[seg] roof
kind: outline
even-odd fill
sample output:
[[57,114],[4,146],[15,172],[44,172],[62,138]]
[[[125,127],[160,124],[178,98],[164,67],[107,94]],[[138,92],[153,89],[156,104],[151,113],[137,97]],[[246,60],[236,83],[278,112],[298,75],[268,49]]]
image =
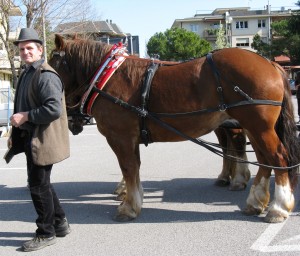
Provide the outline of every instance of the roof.
[[290,58],[289,57],[284,55],[282,55],[274,57],[275,62],[282,63],[286,62],[290,62]]
[[75,34],[90,33],[107,34],[111,36],[125,36],[126,34],[122,32],[122,30],[115,24],[110,21],[111,22],[105,21],[87,21],[83,22],[71,22],[58,25],[54,30],[55,33],[64,34]]

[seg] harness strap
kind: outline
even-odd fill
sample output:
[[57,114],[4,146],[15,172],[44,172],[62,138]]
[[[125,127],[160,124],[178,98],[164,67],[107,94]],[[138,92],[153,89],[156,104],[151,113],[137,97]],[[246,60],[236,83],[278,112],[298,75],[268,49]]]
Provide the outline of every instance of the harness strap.
[[291,169],[300,166],[300,164],[295,165],[287,167],[269,166],[270,165],[261,164],[257,162],[253,162],[229,155],[215,148],[199,138],[193,138],[187,135],[182,133],[172,126],[160,120],[155,114],[156,113],[150,113],[145,110],[142,110],[141,108],[131,105],[126,102],[122,101],[122,100],[110,95],[103,91],[98,89],[99,88],[94,87],[93,90],[98,92],[100,95],[109,100],[137,114],[142,117],[148,117],[162,127],[166,128],[168,130],[173,132],[178,135],[199,145],[218,155],[227,159],[241,163],[248,163],[256,166],[269,168],[281,170]]
[[[217,91],[219,96],[219,100],[220,104],[219,104],[218,108],[220,111],[224,111],[229,108],[245,105],[259,104],[264,105],[269,105],[282,106],[282,102],[269,100],[255,100],[242,90],[238,86],[234,85],[233,86],[234,91],[238,93],[245,98],[246,98],[246,100],[237,102],[236,103],[226,104],[224,103],[224,99],[223,90],[220,79],[221,76],[217,68],[214,63],[212,56],[212,53],[208,53],[206,57],[213,71],[214,76],[217,82]],[[203,112],[210,112],[212,111],[203,110]],[[233,85],[232,84],[231,81],[229,84]],[[216,109],[213,110],[216,111]]]
[[213,53],[208,53],[206,57],[208,62],[209,63],[211,67],[215,78],[217,82],[217,90],[219,98],[219,102],[220,102],[219,106],[219,110],[221,111],[225,111],[226,109],[226,107],[224,103],[223,89],[221,84],[219,71],[218,70],[215,65],[213,61],[212,54]]
[[[86,114],[90,116],[92,115],[92,108],[95,101],[98,96],[97,93],[92,94],[92,91],[95,86],[100,89],[103,89],[106,84],[110,78],[119,67],[125,60],[125,56],[129,55],[125,52],[125,48],[121,42],[117,44],[113,45],[109,52],[106,56],[98,69],[94,75],[91,82],[89,87],[82,97],[81,102],[80,111],[82,114]],[[118,56],[115,55],[118,54]]]
[[[282,106],[282,102],[270,100],[243,100],[245,101],[241,101],[234,103],[228,104],[224,104],[225,109],[228,109],[241,106],[250,105],[265,105]],[[193,116],[205,113],[210,113],[220,111],[220,108],[218,107],[214,107],[216,108],[203,109],[195,111],[178,113],[155,113],[156,116],[161,117],[167,117],[171,118],[183,116]]]
[[[148,67],[146,76],[142,87],[141,100],[141,107],[142,111],[147,111],[148,109],[148,103],[152,80],[158,68],[159,64],[154,62],[151,62],[150,66]],[[146,147],[147,146],[150,141],[151,143],[150,132],[147,128],[146,121],[146,117],[142,115],[141,120],[141,138]]]

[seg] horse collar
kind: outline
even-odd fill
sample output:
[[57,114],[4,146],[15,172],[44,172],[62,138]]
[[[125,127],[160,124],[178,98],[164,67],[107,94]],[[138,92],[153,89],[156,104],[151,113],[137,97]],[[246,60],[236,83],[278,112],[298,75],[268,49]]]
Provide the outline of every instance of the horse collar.
[[121,65],[125,60],[128,55],[126,52],[126,46],[125,48],[121,42],[112,46],[109,52],[106,56],[98,69],[92,79],[89,87],[82,97],[81,101],[80,112],[87,115],[91,116],[92,107],[95,101],[99,94],[99,93],[94,91],[93,88],[98,88],[96,89],[102,90],[110,78],[114,73]]

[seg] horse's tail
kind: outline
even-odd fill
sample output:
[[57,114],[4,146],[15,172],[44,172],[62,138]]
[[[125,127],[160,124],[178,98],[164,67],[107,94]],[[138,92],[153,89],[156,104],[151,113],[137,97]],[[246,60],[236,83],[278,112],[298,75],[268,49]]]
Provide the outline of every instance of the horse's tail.
[[[286,150],[287,154],[286,159],[287,157],[288,166],[294,166],[300,163],[300,141],[297,136],[297,127],[294,118],[294,110],[292,102],[290,88],[288,80],[285,72],[284,72],[280,66],[280,69],[282,77],[284,84],[284,94],[281,111],[275,127],[277,134],[284,146]],[[293,189],[297,186],[297,175],[299,171],[299,166],[289,169],[289,175],[292,188]]]

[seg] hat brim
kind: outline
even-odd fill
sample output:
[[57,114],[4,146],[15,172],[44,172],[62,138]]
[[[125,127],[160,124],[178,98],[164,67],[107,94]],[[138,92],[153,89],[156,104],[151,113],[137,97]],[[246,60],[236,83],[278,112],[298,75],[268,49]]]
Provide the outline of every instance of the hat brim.
[[18,46],[19,43],[24,42],[30,42],[28,41],[32,42],[36,42],[42,45],[43,45],[43,41],[34,39],[26,39],[22,40],[18,40],[12,43],[17,46]]

